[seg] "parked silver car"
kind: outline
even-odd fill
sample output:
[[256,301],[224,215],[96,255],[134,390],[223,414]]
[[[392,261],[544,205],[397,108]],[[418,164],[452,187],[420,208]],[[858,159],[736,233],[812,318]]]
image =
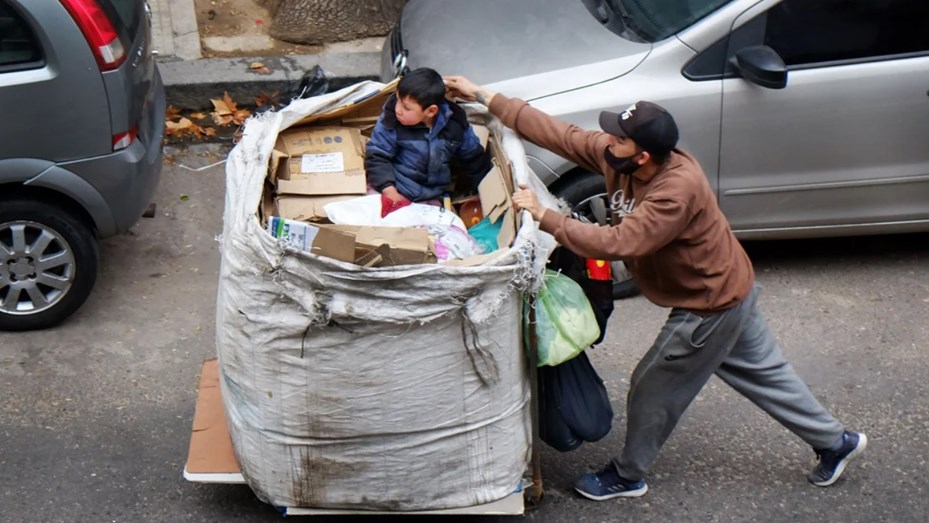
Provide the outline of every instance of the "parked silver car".
[[[527,99],[536,107],[588,129],[597,129],[600,110],[620,111],[637,100],[648,99],[665,106],[675,117],[681,130],[681,146],[697,155],[737,236],[746,240],[929,231],[929,3],[924,0],[506,0],[410,0],[384,46],[382,79],[390,79],[403,67],[431,66],[444,74],[462,74],[495,90]],[[527,148],[531,167],[560,195],[576,202],[603,191],[602,179],[531,143]]]
[[0,330],[24,330],[53,326],[78,309],[92,291],[98,268],[97,239],[129,230],[148,206],[161,173],[165,103],[164,88],[151,52],[150,14],[144,0],[0,0],[0,267]]

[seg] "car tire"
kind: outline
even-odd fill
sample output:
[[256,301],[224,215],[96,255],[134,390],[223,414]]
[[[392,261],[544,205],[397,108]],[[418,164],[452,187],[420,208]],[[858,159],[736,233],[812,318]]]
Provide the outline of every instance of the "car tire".
[[87,299],[95,283],[99,261],[97,242],[90,228],[73,214],[55,205],[33,199],[16,199],[0,202],[0,331],[23,331],[47,328],[58,324],[75,312]]
[[[555,195],[569,203],[576,212],[583,212],[576,206],[598,195],[602,195],[606,193],[605,181],[601,175],[582,171],[576,171],[562,178],[552,188]],[[613,279],[613,299],[623,299],[638,295],[640,291],[630,274],[621,261],[615,261],[611,263]],[[597,219],[592,216],[587,216],[588,221],[595,222],[601,222],[603,218]]]

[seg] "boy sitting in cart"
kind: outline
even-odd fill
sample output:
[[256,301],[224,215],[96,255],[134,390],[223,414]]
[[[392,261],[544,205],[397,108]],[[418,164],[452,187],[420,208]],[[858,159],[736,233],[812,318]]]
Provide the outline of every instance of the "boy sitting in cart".
[[466,113],[461,107],[445,98],[446,89],[442,78],[434,69],[418,68],[406,74],[398,83],[397,90],[386,102],[366,148],[365,165],[368,186],[381,193],[382,217],[413,202],[437,204],[452,182],[451,163],[455,158],[459,161],[471,187],[475,188],[491,167],[490,158],[468,121]]

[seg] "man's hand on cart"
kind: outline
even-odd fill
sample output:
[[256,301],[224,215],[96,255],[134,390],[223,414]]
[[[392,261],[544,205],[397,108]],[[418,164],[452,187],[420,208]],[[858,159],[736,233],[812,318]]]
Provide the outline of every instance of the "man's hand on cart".
[[512,201],[516,210],[528,210],[535,221],[540,221],[545,212],[546,208],[541,205],[535,193],[529,189],[527,185],[521,184],[519,186],[520,189],[513,194]]

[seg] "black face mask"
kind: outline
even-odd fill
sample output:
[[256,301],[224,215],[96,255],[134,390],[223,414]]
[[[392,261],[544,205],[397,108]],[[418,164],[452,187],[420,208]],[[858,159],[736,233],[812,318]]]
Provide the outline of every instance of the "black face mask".
[[611,153],[609,146],[604,151],[604,158],[611,168],[622,174],[630,175],[637,170],[641,166],[633,160],[638,153],[637,153],[627,157],[617,157]]

